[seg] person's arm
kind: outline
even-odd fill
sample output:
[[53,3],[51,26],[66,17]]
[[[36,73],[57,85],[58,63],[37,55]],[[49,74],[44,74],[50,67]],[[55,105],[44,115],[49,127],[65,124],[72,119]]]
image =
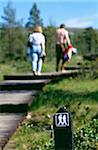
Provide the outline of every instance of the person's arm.
[[42,52],[43,56],[46,56],[45,47],[45,38],[43,34],[42,42],[41,47],[42,45]]
[[46,56],[45,48],[45,44],[43,42],[42,46],[42,50],[43,56]]
[[68,31],[66,31],[65,34],[66,40],[68,44],[68,46],[72,45],[69,37]]
[[28,41],[27,45],[28,43],[28,47],[31,47],[32,48],[33,37],[32,39],[33,34],[29,34]]

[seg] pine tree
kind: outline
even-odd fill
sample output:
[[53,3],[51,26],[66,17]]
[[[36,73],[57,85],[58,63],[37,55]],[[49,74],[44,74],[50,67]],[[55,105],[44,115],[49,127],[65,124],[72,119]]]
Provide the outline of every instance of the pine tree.
[[[2,17],[3,21],[2,25],[1,29],[2,27],[1,36],[1,42],[2,40],[0,47],[1,45],[0,57],[1,55],[2,56],[2,60],[13,60],[21,58],[23,58],[23,56],[25,52],[25,46],[26,36],[23,28],[21,27],[20,26],[20,22],[17,22],[16,19],[16,13],[15,9],[14,9],[11,1],[9,2],[8,2],[6,7],[4,7],[4,15]],[[1,57],[0,58],[1,60]]]
[[16,14],[16,10],[13,8],[12,3],[10,0],[7,5],[4,9],[4,14],[5,15],[1,16],[4,21],[4,24],[2,24],[6,27],[11,28],[16,26],[16,21],[15,20]]
[[33,27],[37,25],[39,25],[43,26],[43,23],[41,18],[40,17],[40,12],[38,8],[36,3],[34,3],[33,6],[30,11],[30,17],[28,18],[28,22],[26,23],[26,27]]
[[14,29],[16,25],[15,18],[15,10],[12,5],[12,3],[10,0],[7,4],[7,5],[4,9],[4,15],[2,17],[3,21],[2,28],[4,30],[3,35],[3,39],[5,39],[3,45],[5,42],[5,48],[3,47],[5,51],[5,55],[8,56],[13,56],[13,48],[14,44],[13,46],[14,36]]

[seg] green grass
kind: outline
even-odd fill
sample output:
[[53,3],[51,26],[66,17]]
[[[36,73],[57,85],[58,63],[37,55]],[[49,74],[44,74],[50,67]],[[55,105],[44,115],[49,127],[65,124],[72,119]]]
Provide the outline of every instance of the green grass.
[[[15,61],[14,60],[1,64],[0,65],[0,80],[3,80],[3,76],[6,75],[13,75],[21,73],[24,74],[32,73],[32,68],[31,63],[29,59],[28,59],[24,61],[19,60]],[[54,58],[50,60],[49,61],[47,57],[46,56],[45,62],[43,64],[42,68],[42,72],[54,72],[56,67],[55,68],[56,64],[56,58]],[[76,64],[78,60],[78,59],[77,57],[73,57],[70,63],[67,63],[68,66],[73,66],[73,64]]]
[[[45,87],[43,92],[41,93],[40,94],[32,105],[32,109],[39,109],[40,112],[42,106],[43,110],[46,108],[46,112],[50,111],[53,107],[55,112],[60,106],[66,106],[68,110],[69,110],[72,112],[74,121],[74,127],[76,128],[77,124],[78,126],[82,126],[85,123],[95,115],[96,115],[98,108],[98,104],[97,106],[98,100],[98,80],[81,80],[63,80],[57,84],[51,85],[49,85]],[[49,107],[49,110],[47,110],[48,109]],[[79,119],[80,121],[77,120]],[[44,106],[45,108],[43,108]],[[82,119],[83,117],[83,121]]]
[[[42,92],[39,93],[36,97],[30,108],[29,112],[30,112],[32,117],[33,118],[24,120],[24,121],[17,131],[13,136],[10,141],[11,142],[13,143],[14,150],[37,150],[39,146],[43,147],[47,143],[48,143],[51,138],[50,137],[51,132],[50,127],[52,125],[53,121],[53,116],[56,112],[61,106],[66,106],[66,107],[72,114],[73,127],[73,131],[75,132],[84,127],[87,123],[91,122],[93,118],[98,118],[98,79],[94,80],[89,80],[71,79],[73,80],[67,79],[63,79],[63,80],[59,82],[54,84],[50,84],[44,87]],[[45,150],[44,147],[43,150]]]
[[16,74],[16,72],[17,72],[15,67],[11,67],[13,66],[10,64],[0,64],[0,80],[3,80],[3,76],[5,75],[12,74],[12,73]]

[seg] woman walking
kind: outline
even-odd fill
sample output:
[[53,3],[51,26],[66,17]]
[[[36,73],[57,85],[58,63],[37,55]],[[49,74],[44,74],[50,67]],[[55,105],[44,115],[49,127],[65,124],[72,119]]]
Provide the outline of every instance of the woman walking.
[[34,32],[30,34],[28,40],[30,47],[30,56],[32,63],[32,69],[33,75],[40,75],[41,73],[42,68],[43,58],[44,57],[46,56],[45,49],[45,37],[43,33],[42,28],[41,26],[36,26],[33,31]]

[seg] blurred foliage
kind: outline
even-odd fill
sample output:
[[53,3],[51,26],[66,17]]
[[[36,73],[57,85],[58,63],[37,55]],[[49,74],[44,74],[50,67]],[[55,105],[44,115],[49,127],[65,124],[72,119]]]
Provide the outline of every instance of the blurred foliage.
[[75,134],[75,139],[74,137],[75,144],[75,148],[76,146],[75,150],[84,150],[82,149],[86,150],[90,149],[88,150],[96,150],[98,147],[97,148],[98,144],[98,118],[97,118],[95,119],[94,119],[83,128],[82,129],[78,129],[78,130]]
[[[84,128],[80,129],[78,129],[78,130],[74,135],[74,146],[75,150],[97,150],[98,146],[98,121],[97,119],[93,119],[90,123],[86,124]],[[40,147],[40,150],[55,150],[54,146],[54,142],[52,139],[47,143],[46,143],[44,147]]]
[[[14,60],[18,61],[19,59],[23,60],[23,61],[27,59],[27,55],[26,57],[27,51],[27,44],[28,34],[32,32],[32,27],[23,27],[22,22],[16,21],[16,12],[12,5],[9,2],[8,4],[4,9],[4,17],[8,19],[2,19],[4,20],[3,23],[0,24],[0,62],[4,62]],[[78,51],[78,55],[91,54],[96,54],[98,50],[98,32],[97,30],[92,28],[93,27],[91,27],[84,29],[72,28],[68,28],[69,33],[71,41],[74,47],[76,47]],[[56,37],[55,36],[56,29],[57,27],[53,25],[49,25],[45,27],[43,26],[43,31],[46,38],[46,45],[47,61],[49,62],[56,57],[55,52]],[[35,18],[39,18],[39,22],[41,21],[40,18],[40,16],[35,16]],[[32,16],[34,12],[31,11],[31,14]],[[36,10],[38,12],[39,14],[39,10]],[[32,9],[34,9],[33,6]],[[37,5],[36,8],[37,9]],[[34,6],[35,8],[35,5]],[[12,15],[9,15],[10,14]]]

